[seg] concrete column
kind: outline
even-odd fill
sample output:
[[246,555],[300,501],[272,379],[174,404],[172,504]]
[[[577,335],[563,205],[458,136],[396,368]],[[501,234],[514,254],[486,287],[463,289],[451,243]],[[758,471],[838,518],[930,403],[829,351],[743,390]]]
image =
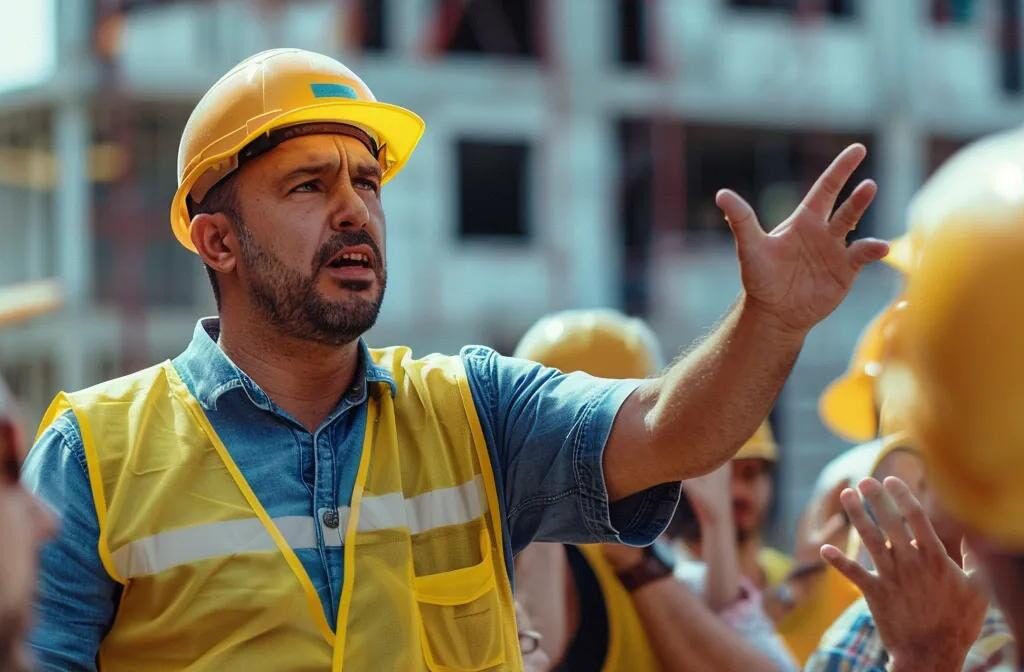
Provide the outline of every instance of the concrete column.
[[[76,89],[72,95],[58,100],[53,116],[53,144],[58,166],[58,176],[54,194],[55,240],[57,271],[66,292],[68,325],[79,325],[88,313],[87,307],[92,295],[93,277],[92,272],[93,256],[91,216],[92,209],[88,154],[91,143],[91,124],[87,93]],[[61,46],[58,56],[59,70],[79,70],[87,67],[90,22],[92,18],[85,0],[72,0],[58,3],[57,28]],[[87,343],[70,335],[62,339],[57,355],[59,377],[58,384],[64,389],[79,389],[87,383],[86,364],[91,358]]]
[[547,114],[551,117],[545,142],[546,202],[542,204],[543,218],[551,226],[550,237],[563,252],[562,256],[567,262],[564,298],[575,306],[588,307],[618,304],[621,269],[620,233],[617,227],[617,191],[615,183],[618,168],[614,121],[605,111],[602,87],[606,85],[609,65],[615,59],[614,40],[615,31],[613,3],[594,3],[589,0],[551,0],[546,4],[548,15],[546,20],[553,67],[548,72]]

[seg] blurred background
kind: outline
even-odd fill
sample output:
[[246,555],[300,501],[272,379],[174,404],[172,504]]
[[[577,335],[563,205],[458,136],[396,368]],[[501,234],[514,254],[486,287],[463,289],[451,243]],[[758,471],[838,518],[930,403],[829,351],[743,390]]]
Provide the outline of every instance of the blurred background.
[[[409,107],[427,120],[427,132],[407,168],[383,193],[389,228],[390,289],[370,344],[408,344],[421,354],[482,342],[508,353],[526,328],[544,313],[570,307],[612,306],[650,320],[671,356],[713,326],[740,289],[731,235],[712,199],[716,190],[729,185],[751,200],[767,227],[783,219],[835,153],[852,140],[866,142],[871,155],[857,177],[876,177],[881,194],[857,234],[891,238],[903,232],[906,203],[926,176],[955,149],[978,135],[1024,123],[1023,0],[0,0],[0,284],[57,275],[69,294],[63,312],[0,335],[0,368],[35,422],[56,390],[80,388],[175,355],[186,346],[197,317],[215,312],[200,261],[175,243],[168,222],[180,133],[196,100],[237,61],[266,47],[293,46],[328,53],[358,71],[380,99]],[[817,398],[826,384],[844,370],[857,335],[868,319],[900,290],[899,276],[880,265],[865,272],[848,301],[813,333],[773,415],[783,452],[774,533],[785,544],[821,465],[845,447],[817,419]]]

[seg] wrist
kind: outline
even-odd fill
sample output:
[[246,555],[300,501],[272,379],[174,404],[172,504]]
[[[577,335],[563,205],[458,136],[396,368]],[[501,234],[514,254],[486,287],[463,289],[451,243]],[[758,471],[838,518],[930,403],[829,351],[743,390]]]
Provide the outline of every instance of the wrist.
[[960,672],[969,650],[969,643],[966,648],[958,646],[947,641],[931,641],[926,645],[915,650],[911,649],[904,651],[890,649],[890,662],[886,672]]
[[770,308],[744,292],[740,298],[739,319],[740,323],[747,323],[759,333],[767,335],[779,342],[801,348],[810,329],[792,325]]

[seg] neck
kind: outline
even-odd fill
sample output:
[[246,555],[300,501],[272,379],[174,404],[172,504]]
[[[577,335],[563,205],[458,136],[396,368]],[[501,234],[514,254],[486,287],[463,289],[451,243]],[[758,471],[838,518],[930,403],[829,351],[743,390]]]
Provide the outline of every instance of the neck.
[[287,412],[311,432],[317,428],[336,406],[340,397],[352,386],[359,364],[359,347],[357,341],[338,346],[324,345],[283,334],[276,328],[264,322],[234,318],[224,315],[221,319],[220,346],[230,359],[268,394],[275,404]]

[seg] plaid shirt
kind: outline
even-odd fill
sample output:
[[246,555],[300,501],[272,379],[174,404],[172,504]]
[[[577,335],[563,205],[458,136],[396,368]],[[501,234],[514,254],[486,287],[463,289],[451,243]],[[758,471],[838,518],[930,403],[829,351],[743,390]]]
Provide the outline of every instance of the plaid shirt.
[[[867,604],[863,598],[849,607],[823,636],[818,648],[807,662],[803,672],[884,672],[888,669],[889,657],[882,642]],[[998,608],[990,606],[978,638],[969,651],[962,669],[966,672],[1015,672],[1016,648],[1007,623]]]

